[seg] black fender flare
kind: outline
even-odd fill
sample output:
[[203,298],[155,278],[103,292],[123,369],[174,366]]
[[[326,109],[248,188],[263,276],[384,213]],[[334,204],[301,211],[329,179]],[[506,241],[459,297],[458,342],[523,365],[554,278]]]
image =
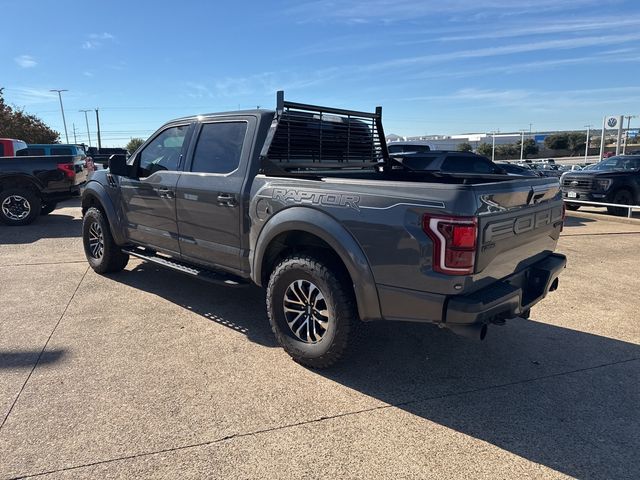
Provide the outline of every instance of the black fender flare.
[[92,200],[98,203],[101,207],[109,222],[110,230],[116,244],[123,245],[127,243],[127,238],[122,226],[122,222],[114,205],[111,199],[103,185],[96,181],[89,181],[85,187],[82,194],[82,209],[84,214]]
[[21,182],[32,185],[36,189],[38,194],[41,195],[45,189],[45,188],[41,181],[35,176],[17,172],[15,173],[9,173],[5,175],[0,176],[0,183],[4,183],[6,186],[7,184],[10,189],[12,180],[17,182]]
[[252,279],[257,285],[262,285],[262,269],[264,256],[271,242],[280,234],[293,231],[302,231],[316,236],[328,244],[340,258],[346,267],[352,279],[360,318],[364,321],[379,320],[381,316],[380,304],[376,284],[368,261],[362,249],[358,243],[345,227],[329,215],[316,209],[301,207],[290,207],[279,212],[270,218],[260,231],[254,246],[249,254],[250,259]]

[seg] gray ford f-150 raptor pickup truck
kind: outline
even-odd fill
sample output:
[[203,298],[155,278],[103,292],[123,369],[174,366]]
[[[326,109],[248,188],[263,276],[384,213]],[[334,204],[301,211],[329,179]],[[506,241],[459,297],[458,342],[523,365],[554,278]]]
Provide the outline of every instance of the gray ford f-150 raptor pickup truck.
[[251,283],[266,287],[268,317],[276,337],[287,352],[301,364],[318,368],[329,366],[342,357],[362,320],[429,322],[483,339],[489,324],[502,324],[506,319],[528,315],[529,308],[555,289],[567,258],[554,252],[563,224],[564,210],[557,179],[513,177],[482,156],[469,161],[469,174],[459,167],[455,173],[440,171],[441,162],[417,153],[388,155],[382,126],[380,106],[374,114],[288,102],[279,91],[276,109],[227,112],[179,118],[164,125],[129,158],[112,156],[108,170],[94,172],[82,197],[84,250],[91,267],[98,273],[122,271],[131,255],[207,280],[233,286]]

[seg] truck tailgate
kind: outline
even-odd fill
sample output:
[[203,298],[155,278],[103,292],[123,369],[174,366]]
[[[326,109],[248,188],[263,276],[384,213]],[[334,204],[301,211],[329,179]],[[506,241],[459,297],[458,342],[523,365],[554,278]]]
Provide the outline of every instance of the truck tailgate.
[[558,179],[548,178],[526,179],[507,182],[481,185],[477,186],[478,244],[474,280],[478,283],[473,285],[479,289],[487,282],[502,278],[520,270],[554,252],[562,228],[563,216],[563,204]]

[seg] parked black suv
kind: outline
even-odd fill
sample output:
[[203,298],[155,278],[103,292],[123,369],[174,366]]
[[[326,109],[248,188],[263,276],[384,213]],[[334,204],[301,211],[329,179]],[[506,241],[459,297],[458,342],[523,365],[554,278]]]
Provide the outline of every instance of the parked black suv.
[[[608,158],[591,167],[589,170],[575,171],[568,172],[562,176],[561,180],[563,199],[569,199],[627,205],[640,205],[640,155],[621,155]],[[607,207],[610,214],[622,216],[627,214],[628,209],[620,207]],[[567,203],[566,207],[570,210],[577,210],[581,205],[577,203]]]

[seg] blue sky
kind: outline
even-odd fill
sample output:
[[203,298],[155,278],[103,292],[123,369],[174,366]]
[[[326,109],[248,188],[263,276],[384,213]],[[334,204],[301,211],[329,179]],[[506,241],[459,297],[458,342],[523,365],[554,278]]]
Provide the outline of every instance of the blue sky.
[[[596,0],[456,0],[435,2],[406,0],[332,1],[118,1],[0,1],[3,21],[0,38],[0,87],[4,87],[6,101],[34,113],[60,132],[64,132],[56,95],[48,91],[53,88],[69,89],[63,96],[70,136],[72,123],[76,124],[79,142],[87,140],[84,115],[77,110],[100,107],[104,145],[123,145],[133,136],[146,137],[167,120],[182,115],[243,108],[274,107],[276,90],[283,89],[291,100],[367,110],[382,104],[386,132],[408,135],[521,130],[533,125],[533,130],[580,129],[587,124],[600,125],[604,114],[640,114],[640,1]],[[95,117],[91,115],[90,126],[95,143]]]

